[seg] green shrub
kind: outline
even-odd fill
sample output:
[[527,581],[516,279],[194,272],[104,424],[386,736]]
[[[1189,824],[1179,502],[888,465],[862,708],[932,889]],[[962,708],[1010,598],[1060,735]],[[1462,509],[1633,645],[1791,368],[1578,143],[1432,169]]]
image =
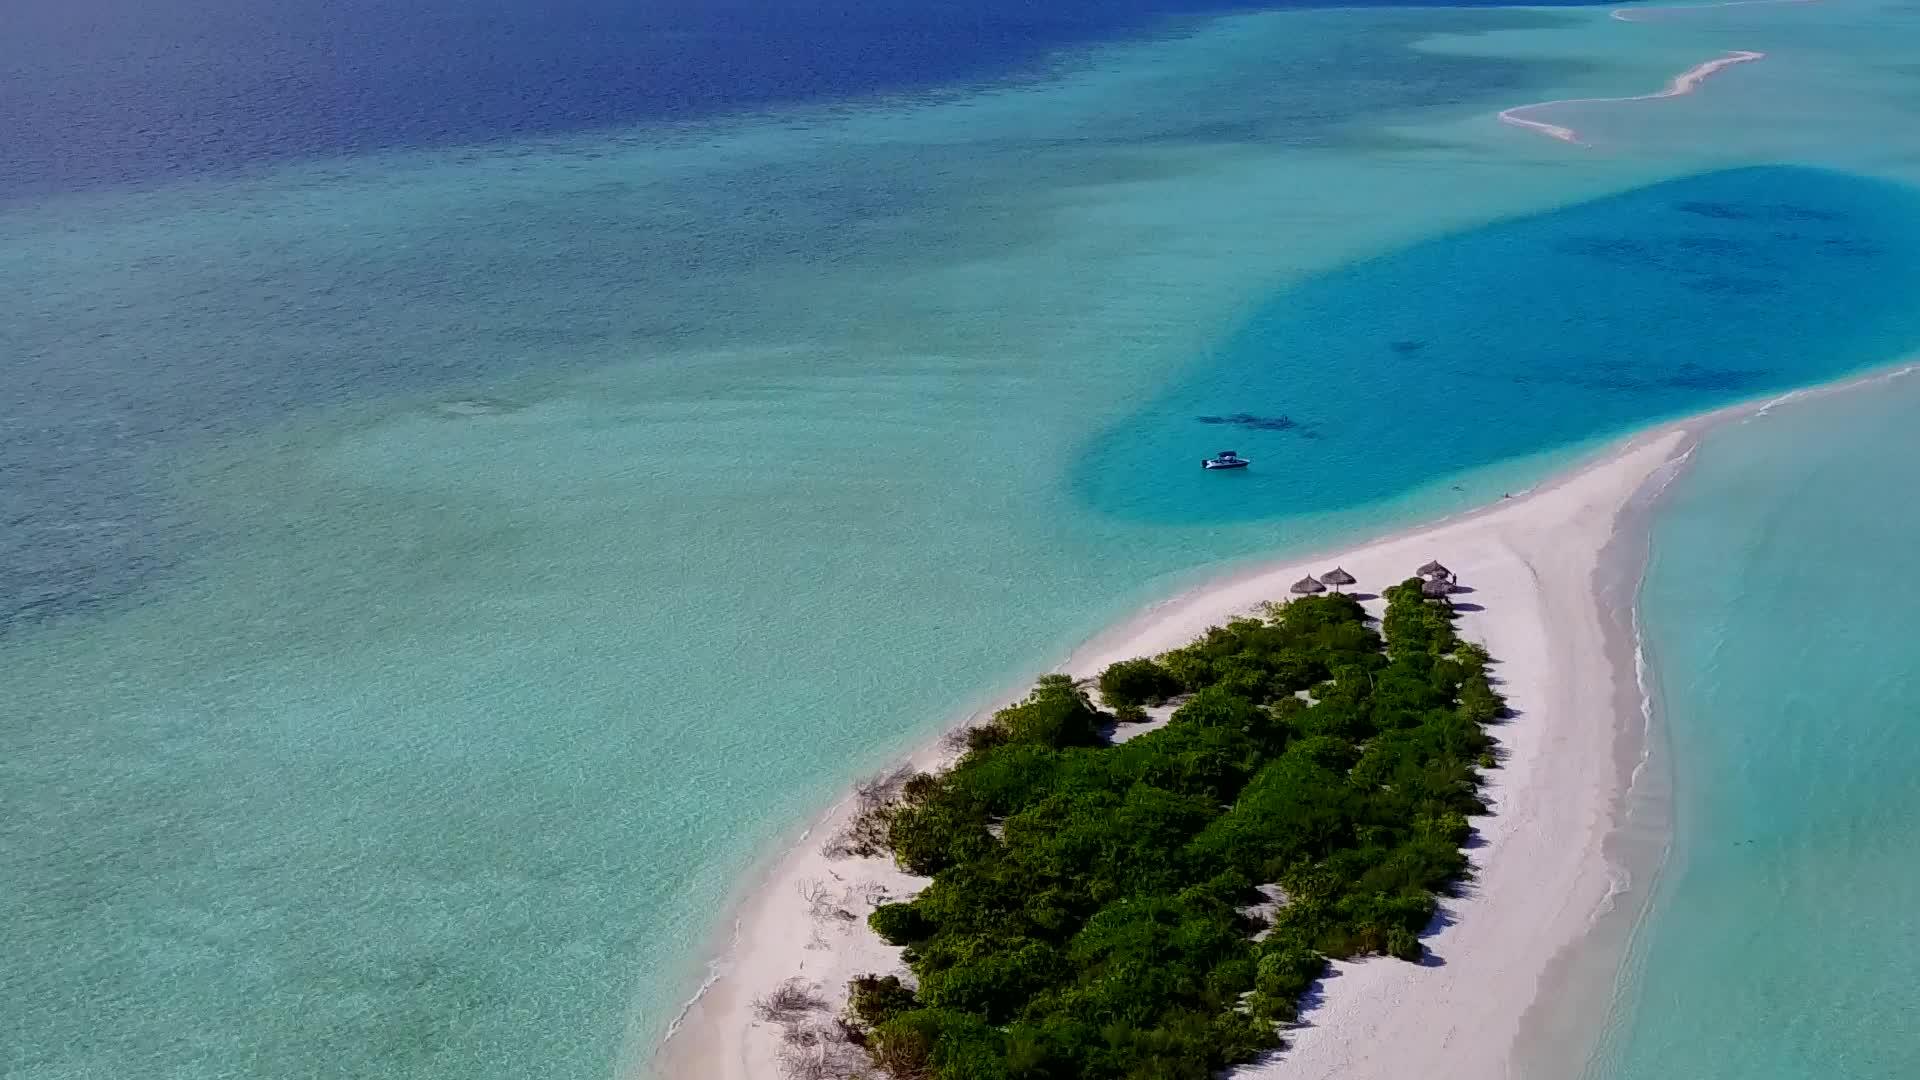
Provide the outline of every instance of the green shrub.
[[901,867],[911,873],[929,877],[945,868],[989,852],[995,844],[988,830],[985,810],[965,794],[950,787],[943,788],[918,802],[911,799],[895,811],[888,822],[887,841]]
[[1454,654],[1456,659],[1472,673],[1484,675],[1487,668],[1491,662],[1491,657],[1484,647],[1476,643],[1462,643],[1456,647]]
[[[1165,727],[1113,746],[1100,739],[1101,716],[1067,677],[1049,675],[1023,702],[998,712],[948,774],[910,779],[888,820],[887,842],[901,866],[934,879],[911,904],[885,905],[869,921],[886,940],[903,945],[920,989],[868,977],[851,988],[851,1004],[877,1064],[897,1075],[949,1080],[1202,1080],[1268,1050],[1330,958],[1380,953],[1417,961],[1438,893],[1466,876],[1467,815],[1481,812],[1478,771],[1493,747],[1483,727],[1504,707],[1484,676],[1490,657],[1457,639],[1450,604],[1425,599],[1416,581],[1389,588],[1383,640],[1349,596],[1296,599],[1263,619],[1237,619],[1157,659],[1120,662],[1101,675],[1101,692],[1123,717],[1179,689],[1193,694]],[[1278,882],[1287,895],[1261,943],[1239,910],[1254,899],[1251,882]]]
[[849,985],[849,1011],[861,1027],[870,1029],[885,1023],[902,1014],[918,1009],[920,1005],[914,992],[895,975],[881,976],[870,974],[854,978]]
[[976,1017],[955,1010],[924,1008],[897,1015],[874,1029],[869,1039],[875,1061],[895,1077],[936,1077],[940,1080],[1010,1080],[1004,1061],[1004,1037]]
[[1137,706],[1160,703],[1181,690],[1181,685],[1167,669],[1153,659],[1145,657],[1115,662],[1099,675],[1098,686],[1103,700],[1111,707]]
[[1255,985],[1261,993],[1278,998],[1295,999],[1305,993],[1325,972],[1326,960],[1318,953],[1298,943],[1287,943],[1274,950],[1265,952],[1259,959]]
[[1010,942],[983,943],[962,961],[941,969],[923,971],[918,996],[927,1006],[961,1011],[982,1017],[988,1024],[1001,1025],[1011,1020],[1031,995],[1056,979],[1061,965],[1056,950],[1035,939],[1017,939]]
[[1491,687],[1483,674],[1469,676],[1461,686],[1459,694],[1460,710],[1463,717],[1474,724],[1488,724],[1499,718],[1504,710],[1504,701]]
[[1093,746],[1101,741],[1102,717],[1066,676],[1052,675],[1041,678],[1027,700],[997,712],[991,723],[1011,742],[1033,743],[1058,748],[1070,746]]
[[868,917],[869,926],[888,944],[899,946],[909,945],[924,939],[932,933],[933,928],[919,911],[910,903],[890,903],[878,906]]
[[1192,647],[1171,651],[1160,657],[1158,663],[1180,689],[1188,692],[1200,690],[1211,684],[1215,678],[1212,665],[1206,656]]

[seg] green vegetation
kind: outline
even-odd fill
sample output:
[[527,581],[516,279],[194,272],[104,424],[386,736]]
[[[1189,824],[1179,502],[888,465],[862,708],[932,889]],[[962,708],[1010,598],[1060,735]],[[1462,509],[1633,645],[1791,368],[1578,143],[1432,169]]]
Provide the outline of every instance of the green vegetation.
[[[1108,704],[1128,709],[1189,693],[1168,727],[1113,746],[1101,734],[1108,719],[1064,676],[1042,678],[1029,698],[967,734],[967,751],[946,774],[913,776],[870,822],[903,868],[933,879],[912,902],[880,906],[869,922],[886,940],[903,946],[918,988],[870,975],[852,984],[849,1022],[878,1067],[895,1077],[946,1080],[1201,1080],[1281,1044],[1277,1031],[1330,958],[1382,953],[1414,961],[1441,893],[1466,874],[1467,815],[1482,811],[1476,769],[1493,751],[1484,728],[1503,708],[1487,679],[1487,653],[1455,636],[1449,602],[1423,599],[1417,579],[1388,590],[1383,642],[1350,596],[1296,599],[1264,619],[1240,619],[1162,657],[1116,663],[1099,680]],[[1285,896],[1266,933],[1246,910],[1260,901],[1259,883],[1275,883]]]
[[1103,672],[1098,681],[1101,696],[1109,706],[1118,708],[1160,703],[1184,689],[1181,684],[1164,665],[1151,658],[1138,658],[1114,663]]

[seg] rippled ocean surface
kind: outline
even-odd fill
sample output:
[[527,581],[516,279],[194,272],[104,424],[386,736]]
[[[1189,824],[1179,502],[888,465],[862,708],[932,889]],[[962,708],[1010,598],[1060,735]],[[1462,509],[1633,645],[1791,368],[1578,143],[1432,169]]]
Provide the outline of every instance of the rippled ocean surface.
[[963,92],[1003,78],[1034,78],[1059,49],[1155,33],[1231,11],[1326,7],[1326,0],[1058,0],[1039,6],[1020,0],[973,0],[965,4],[870,0],[857,4],[752,0],[558,0],[553,3],[350,0],[308,5],[255,0],[23,0],[10,6],[8,33],[0,38],[0,78],[8,90],[0,118],[8,152],[0,160],[0,203],[14,197],[232,173],[253,165],[431,146],[472,146],[648,123],[678,123],[802,102],[842,102],[879,94],[920,91]]
[[1902,496],[1920,452],[1920,378],[1911,375],[1831,397],[1790,404],[1708,438],[1657,514],[1642,620],[1655,664],[1661,717],[1675,772],[1675,847],[1642,927],[1614,1029],[1589,1077],[1790,1080],[1820,1076],[1896,1079],[1920,1074],[1920,986],[1911,975],[1920,954],[1920,734],[1914,701],[1920,631],[1920,587],[1909,565],[1917,508]]
[[[740,875],[846,783],[1059,658],[1106,622],[1236,559],[1335,542],[1517,491],[1596,440],[1658,418],[1891,360],[1912,345],[1920,138],[1911,135],[1910,10],[1836,2],[1628,25],[1597,11],[1466,8],[1088,12],[1034,29],[1011,7],[933,19],[821,83],[829,47],[768,58],[765,83],[633,89],[676,39],[643,18],[580,6],[368,12],[31,5],[2,45],[0,220],[0,970],[0,1070],[10,1077],[582,1077],[624,1071],[671,1022]],[[1585,115],[1596,145],[1577,149],[1497,123],[1497,110],[1524,101],[1641,93],[1727,47],[1770,50],[1691,97]],[[767,13],[702,8],[675,63],[719,49]],[[1193,459],[1231,444],[1259,460],[1245,476],[1202,476]],[[840,11],[781,28],[774,45],[840,33]],[[911,57],[945,49],[949,63],[910,77]]]

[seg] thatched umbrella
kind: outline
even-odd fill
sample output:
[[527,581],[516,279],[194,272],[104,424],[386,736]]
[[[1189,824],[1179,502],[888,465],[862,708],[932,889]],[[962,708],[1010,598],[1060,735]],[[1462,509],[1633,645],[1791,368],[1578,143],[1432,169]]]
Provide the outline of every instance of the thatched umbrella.
[[1340,586],[1352,585],[1356,583],[1356,579],[1341,567],[1337,567],[1320,575],[1321,582],[1335,587],[1336,592]]
[[1326,591],[1326,586],[1310,575],[1294,583],[1290,588],[1290,592],[1297,595],[1317,594]]
[[1418,568],[1417,574],[1423,577],[1432,578],[1449,579],[1453,576],[1450,570],[1436,561],[1430,561]]
[[1440,598],[1448,596],[1453,590],[1453,585],[1443,577],[1432,577],[1422,585],[1423,596],[1430,598]]

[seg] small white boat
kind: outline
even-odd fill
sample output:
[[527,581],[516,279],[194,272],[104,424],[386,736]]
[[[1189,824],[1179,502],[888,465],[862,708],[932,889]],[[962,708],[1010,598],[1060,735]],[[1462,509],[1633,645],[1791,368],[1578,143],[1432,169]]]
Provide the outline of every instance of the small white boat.
[[1250,461],[1241,457],[1233,450],[1222,450],[1215,457],[1203,459],[1203,469],[1209,470],[1240,469],[1250,465]]

